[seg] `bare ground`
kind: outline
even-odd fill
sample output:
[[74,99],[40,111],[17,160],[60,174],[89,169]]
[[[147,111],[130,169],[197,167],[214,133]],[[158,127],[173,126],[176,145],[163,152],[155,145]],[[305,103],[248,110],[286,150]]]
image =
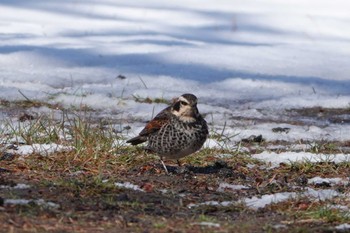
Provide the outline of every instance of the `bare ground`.
[[[318,185],[307,184],[308,179],[316,176],[349,178],[350,163],[335,164],[330,162],[311,164],[280,164],[278,168],[269,169],[268,165],[251,158],[249,153],[226,150],[206,149],[182,160],[183,165],[179,167],[171,161],[167,161],[170,174],[166,174],[156,156],[146,154],[140,148],[120,147],[116,150],[92,156],[88,150],[57,153],[47,156],[36,154],[25,157],[15,155],[9,156],[3,151],[0,163],[0,232],[343,232],[334,227],[350,221],[349,213],[331,207],[338,205],[350,207],[350,201],[348,197],[350,190],[349,184],[343,185],[322,184]],[[308,187],[318,190],[332,189],[340,193],[343,197],[336,197],[331,200],[323,201],[302,196],[271,204],[259,209],[253,209],[241,202],[245,198],[283,192],[301,193]],[[324,109],[291,110],[293,118],[297,119],[296,115],[312,118],[311,112],[316,111],[315,116],[333,119],[338,122],[341,115],[345,116],[342,122],[346,121],[349,110],[341,109],[337,111]],[[330,153],[339,153],[338,148],[349,149],[350,142],[323,142],[315,142],[320,145],[319,152]],[[248,140],[242,142],[242,146],[265,149],[267,145],[288,144],[287,142],[272,142]],[[245,189],[219,189],[221,183],[244,185]],[[11,199],[32,200],[22,205],[7,203]],[[208,205],[202,204],[211,201],[231,203],[228,205]],[[16,188],[19,183],[31,186],[23,189]],[[232,155],[220,159],[219,154]]]

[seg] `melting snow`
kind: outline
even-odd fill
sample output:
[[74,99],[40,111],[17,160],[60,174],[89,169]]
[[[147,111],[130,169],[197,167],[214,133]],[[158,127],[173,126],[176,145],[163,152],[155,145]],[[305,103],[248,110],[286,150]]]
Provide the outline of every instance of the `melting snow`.
[[234,204],[234,202],[232,201],[225,201],[221,202],[215,201],[206,201],[206,202],[195,204],[192,203],[187,206],[189,208],[194,208],[200,206],[206,205],[211,206],[224,206],[224,207]]
[[223,192],[228,189],[235,190],[249,189],[249,187],[242,185],[238,185],[226,183],[220,183],[218,188],[217,191],[218,192]]
[[191,225],[197,225],[209,227],[220,227],[220,224],[219,223],[207,222],[197,222],[199,223],[194,223]]
[[335,227],[335,229],[345,231],[350,229],[350,224],[346,223],[342,224],[341,224]]
[[280,163],[303,162],[311,162],[315,163],[318,162],[333,162],[337,163],[346,162],[350,161],[350,155],[346,154],[335,154],[331,155],[327,154],[315,154],[307,152],[283,152],[281,153],[267,152],[266,151],[259,154],[255,154],[251,156],[257,159],[262,160],[267,163],[271,163],[272,167],[278,167]]
[[344,205],[330,205],[330,208],[344,211],[349,211],[349,207]]
[[214,139],[209,138],[209,140],[208,138],[203,146],[207,148],[222,148],[221,143]]
[[29,155],[35,153],[37,153],[43,156],[45,156],[58,152],[66,151],[70,151],[74,149],[74,148],[69,146],[65,146],[53,143],[49,143],[51,144],[40,144],[24,145],[20,145],[14,150],[8,150],[11,151],[14,153],[21,155]]
[[48,202],[42,199],[35,200],[19,199],[4,199],[4,204],[7,205],[28,205],[30,203],[34,203],[41,206],[52,208],[58,208],[61,207],[57,204],[53,202],[48,201]]
[[[151,104],[134,102],[135,98],[163,98],[169,100],[181,93],[194,92],[199,98],[199,109],[214,126],[214,130],[225,127],[225,133],[238,136],[231,138],[236,142],[251,135],[261,135],[268,140],[285,140],[289,141],[326,139],[333,140],[350,140],[350,127],[346,120],[335,123],[327,119],[316,123],[305,118],[306,125],[264,124],[264,119],[284,119],[284,109],[310,107],[349,108],[350,38],[349,15],[347,9],[349,3],[345,1],[330,6],[327,0],[300,1],[296,2],[284,1],[278,4],[274,1],[209,1],[205,4],[198,0],[161,1],[155,0],[150,4],[142,1],[132,2],[103,0],[99,1],[35,1],[17,0],[0,4],[0,39],[0,98],[8,100],[23,100],[20,90],[27,98],[72,107],[88,106],[105,114],[122,113],[125,119],[133,118],[140,122],[149,120],[152,114],[164,108],[164,104]],[[272,133],[271,129],[278,126],[291,128],[288,133]],[[134,135],[140,130],[135,123],[129,133]],[[206,145],[210,147],[222,146],[210,139]],[[0,114],[0,118],[9,118],[4,109]]]
[[0,188],[7,189],[27,189],[31,187],[31,186],[26,184],[20,183],[19,183],[14,186],[13,187],[4,185],[0,185]]
[[[340,195],[337,191],[329,189],[323,190],[315,190],[308,187],[305,192],[298,193],[294,192],[285,192],[272,194],[268,194],[260,196],[254,196],[249,198],[245,198],[241,200],[246,206],[252,209],[257,209],[262,208],[269,204],[282,202],[291,199],[295,198],[299,196],[303,196],[315,199],[322,201],[333,198]],[[186,207],[193,208],[204,205],[223,206],[227,206],[241,202],[227,201],[220,202],[216,201],[207,201],[207,202],[196,204],[190,204]]]
[[272,203],[276,203],[285,201],[291,198],[294,198],[298,196],[298,195],[302,195],[308,197],[317,199],[323,201],[338,196],[339,194],[337,191],[329,189],[323,190],[315,190],[307,187],[307,191],[301,193],[291,192],[286,192],[273,194],[263,195],[260,197],[256,197],[248,198],[244,199],[244,203],[249,207],[253,209],[255,209],[262,208]]
[[144,192],[143,188],[142,190],[138,185],[135,185],[129,182],[126,182],[122,183],[116,182],[115,184],[116,186],[121,188],[130,189],[132,190]]
[[260,196],[262,197],[257,197],[245,198],[243,201],[249,208],[254,209],[262,208],[272,203],[276,203],[285,201],[291,198],[295,198],[297,194],[294,192],[282,192],[284,193],[280,193],[265,195]]
[[331,199],[340,195],[337,191],[330,189],[323,189],[317,190],[310,188],[305,188],[308,190],[303,193],[305,195],[316,199],[322,201],[326,200]]
[[308,184],[313,184],[318,185],[326,183],[327,184],[331,185],[335,185],[339,184],[344,185],[348,184],[350,182],[347,180],[345,180],[341,178],[329,178],[313,177],[315,178],[308,179]]

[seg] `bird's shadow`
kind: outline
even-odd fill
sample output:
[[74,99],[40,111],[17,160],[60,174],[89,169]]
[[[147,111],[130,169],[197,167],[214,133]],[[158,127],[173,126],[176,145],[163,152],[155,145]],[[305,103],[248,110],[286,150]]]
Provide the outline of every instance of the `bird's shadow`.
[[192,166],[194,165],[177,166],[167,165],[168,172],[171,174],[217,174],[221,176],[228,177],[232,177],[238,175],[234,173],[234,168],[228,165],[225,161],[220,160],[218,161],[217,161],[213,164],[205,166]]
[[0,167],[0,173],[10,173],[11,171],[7,169],[3,168]]

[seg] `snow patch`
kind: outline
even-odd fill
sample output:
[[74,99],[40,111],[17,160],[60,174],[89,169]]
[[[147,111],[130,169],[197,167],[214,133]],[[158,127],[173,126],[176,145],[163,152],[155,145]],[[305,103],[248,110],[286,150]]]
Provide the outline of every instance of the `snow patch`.
[[121,182],[116,182],[115,184],[116,186],[121,188],[130,189],[132,190],[144,192],[143,188],[142,190],[138,185],[135,185],[129,182],[119,183]]
[[296,193],[294,192],[285,192],[281,193],[271,194],[260,196],[262,197],[255,197],[247,198],[243,199],[243,201],[246,205],[248,207],[252,209],[257,209],[265,207],[267,205],[274,203],[282,202],[287,200],[291,198],[295,198],[296,197]]
[[238,185],[226,183],[220,183],[218,189],[217,187],[217,192],[225,192],[227,189],[236,190],[249,189],[249,187],[242,185]]
[[271,163],[272,167],[278,167],[280,163],[285,163],[289,164],[293,162],[310,162],[314,163],[321,162],[326,162],[324,161],[338,163],[345,162],[349,162],[350,160],[350,155],[346,154],[315,154],[307,152],[281,152],[283,153],[267,152],[266,151],[259,154],[255,154],[251,156],[256,159],[261,160],[267,163]]
[[207,201],[205,202],[196,204],[192,203],[186,206],[189,208],[195,208],[201,206],[221,206],[226,207],[231,205],[235,203],[232,201],[225,201],[221,202],[215,201]]
[[219,223],[207,222],[199,222],[197,223],[192,223],[192,225],[196,225],[208,227],[216,227],[216,228],[220,227],[220,224]]
[[11,152],[14,153],[24,156],[32,154],[37,153],[43,156],[47,156],[54,153],[66,151],[70,151],[74,149],[73,147],[69,146],[65,146],[54,143],[49,143],[51,144],[41,144],[23,145],[19,145],[14,151],[12,148]]
[[21,183],[19,183],[14,186],[13,187],[5,185],[0,185],[0,188],[3,189],[27,189],[31,187],[30,185]]
[[331,186],[339,184],[344,185],[346,185],[350,182],[347,180],[345,180],[341,178],[328,178],[315,177],[308,179],[308,184],[312,184],[316,185],[327,184],[331,185]]
[[203,146],[205,148],[215,148],[219,149],[222,148],[221,143],[218,141],[214,139],[208,138],[210,139],[207,139]]
[[339,196],[339,192],[336,191],[331,189],[324,189],[316,190],[311,188],[307,188],[307,189],[308,190],[303,193],[304,195],[318,200],[323,201],[334,198],[335,197]]
[[308,190],[302,193],[291,192],[287,192],[272,194],[264,195],[260,197],[257,197],[247,198],[242,201],[250,208],[255,209],[263,208],[267,205],[274,203],[282,202],[292,198],[296,198],[299,194],[300,195],[307,197],[316,199],[322,201],[338,196],[340,194],[336,191],[331,189],[321,190],[316,190],[309,188],[306,189]]
[[51,208],[59,208],[60,206],[60,205],[53,202],[43,200],[43,199],[34,200],[28,199],[4,199],[4,205],[27,205],[31,203],[35,203],[37,205],[46,207]]
[[323,190],[315,190],[311,188],[307,188],[305,192],[298,193],[294,192],[285,192],[272,194],[268,194],[260,196],[255,196],[247,198],[242,199],[241,202],[227,201],[217,202],[219,201],[208,201],[203,203],[195,204],[192,203],[187,206],[189,208],[195,208],[203,205],[222,206],[224,207],[235,204],[244,203],[248,207],[255,210],[262,208],[273,203],[277,203],[281,202],[298,197],[298,196],[302,196],[315,199],[322,201],[331,199],[340,195],[337,191],[329,189]]
[[335,227],[335,229],[345,231],[350,229],[350,224],[346,223],[342,224],[341,224]]

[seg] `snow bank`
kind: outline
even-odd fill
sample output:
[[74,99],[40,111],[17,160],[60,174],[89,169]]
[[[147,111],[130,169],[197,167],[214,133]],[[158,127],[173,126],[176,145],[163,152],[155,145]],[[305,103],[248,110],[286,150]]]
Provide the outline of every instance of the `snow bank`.
[[272,167],[277,167],[281,163],[304,162],[310,162],[314,163],[321,162],[336,162],[334,163],[349,162],[350,160],[350,155],[344,154],[315,154],[307,152],[283,152],[281,153],[267,152],[266,151],[259,154],[256,154],[252,155],[252,157],[263,161],[272,165]]

